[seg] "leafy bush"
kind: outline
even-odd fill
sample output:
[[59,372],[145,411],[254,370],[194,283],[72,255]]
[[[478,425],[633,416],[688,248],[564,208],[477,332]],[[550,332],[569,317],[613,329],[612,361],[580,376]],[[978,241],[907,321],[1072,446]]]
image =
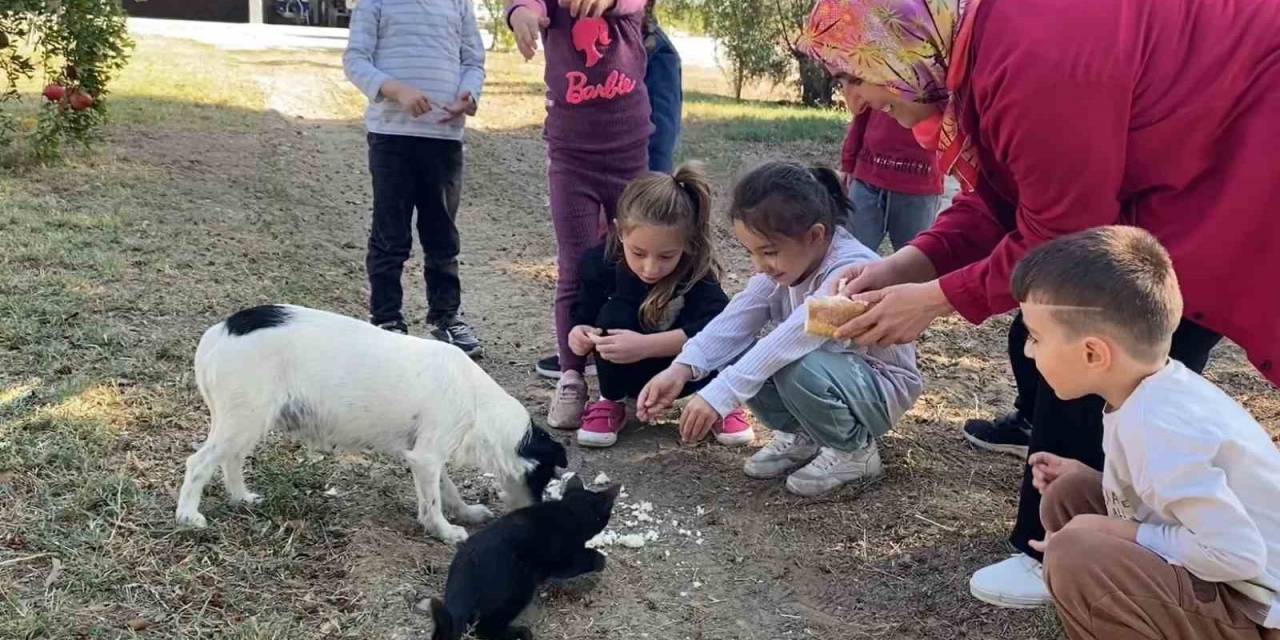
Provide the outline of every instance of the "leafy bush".
[[[106,117],[108,82],[125,64],[133,42],[128,37],[125,14],[119,0],[5,0],[0,7],[0,72],[5,82],[0,92],[0,150],[8,150],[21,135],[30,135],[29,145],[35,158],[41,161],[57,159],[65,141],[90,146]],[[10,109],[20,100],[19,83],[38,79],[43,81],[42,104],[33,131],[24,131]]]

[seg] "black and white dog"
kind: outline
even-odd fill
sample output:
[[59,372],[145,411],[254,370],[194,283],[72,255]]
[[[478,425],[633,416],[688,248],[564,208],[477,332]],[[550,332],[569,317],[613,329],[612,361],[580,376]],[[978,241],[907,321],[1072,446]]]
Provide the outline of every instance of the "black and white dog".
[[204,332],[195,355],[195,379],[211,415],[211,430],[203,446],[188,459],[175,514],[179,523],[203,528],[207,522],[198,509],[202,491],[219,465],[230,501],[253,503],[262,498],[246,488],[242,464],[268,430],[277,429],[314,447],[344,450],[375,449],[403,458],[412,471],[418,498],[418,518],[429,534],[452,544],[466,539],[467,531],[446,521],[441,504],[461,523],[476,524],[493,517],[484,505],[466,505],[444,469],[449,460],[491,472],[500,481],[509,509],[539,502],[557,467],[568,466],[565,448],[533,424],[526,409],[458,348],[444,343],[393,333],[352,318],[299,306],[271,305],[242,310]]

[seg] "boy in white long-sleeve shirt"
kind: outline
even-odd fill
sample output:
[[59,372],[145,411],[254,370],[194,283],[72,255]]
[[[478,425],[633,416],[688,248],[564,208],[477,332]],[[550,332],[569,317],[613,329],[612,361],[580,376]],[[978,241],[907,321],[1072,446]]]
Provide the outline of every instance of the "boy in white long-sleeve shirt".
[[1168,357],[1171,338],[1183,311],[1178,282],[1167,253],[1153,236],[1137,228],[1112,226],[1092,229],[1055,240],[1030,253],[1013,273],[1013,288],[1030,335],[1024,349],[1058,396],[1067,400],[1095,393],[1104,399],[1104,468],[1100,473],[1079,462],[1042,452],[1030,456],[1035,485],[1044,495],[1041,511],[1047,539],[1031,543],[1045,554],[1045,578],[1067,633],[1071,638],[1280,638],[1280,486],[1280,452],[1248,412],[1210,382]]
[[429,323],[436,338],[454,344],[473,357],[480,356],[480,345],[471,328],[460,319],[461,289],[458,271],[459,236],[455,222],[460,200],[463,172],[463,138],[465,117],[475,114],[484,79],[484,51],[471,0],[362,0],[355,8],[343,63],[347,78],[370,99],[365,116],[374,201],[366,264],[370,286],[370,321],[390,331],[408,332],[402,312],[401,273],[412,248],[413,213],[417,210],[417,231],[423,249]]

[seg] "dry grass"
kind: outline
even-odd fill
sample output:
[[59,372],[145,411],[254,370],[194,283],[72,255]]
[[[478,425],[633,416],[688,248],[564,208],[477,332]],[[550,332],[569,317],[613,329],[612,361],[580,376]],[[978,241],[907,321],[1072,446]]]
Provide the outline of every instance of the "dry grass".
[[[439,592],[451,553],[416,528],[406,471],[392,461],[361,456],[317,457],[280,442],[261,447],[250,466],[250,480],[268,499],[253,510],[231,508],[216,485],[206,492],[207,531],[176,530],[171,517],[183,459],[204,436],[207,417],[189,377],[190,358],[201,330],[239,307],[267,301],[293,302],[362,316],[365,295],[362,260],[368,201],[359,96],[343,83],[336,53],[231,54],[180,42],[145,38],[114,92],[114,124],[101,151],[54,168],[24,170],[0,180],[0,637],[229,637],[234,638],[419,637],[430,621],[412,607],[422,595]],[[640,498],[704,532],[705,546],[665,531],[661,544],[616,554],[593,592],[549,589],[531,620],[541,638],[852,638],[1057,637],[1050,614],[994,611],[967,598],[964,581],[974,568],[1000,555],[1019,469],[1014,460],[973,452],[956,436],[959,423],[1010,403],[1002,320],[977,329],[951,320],[931,330],[920,346],[931,389],[884,445],[888,474],[879,482],[819,500],[794,500],[773,483],[746,482],[738,470],[741,453],[717,447],[679,448],[667,426],[637,428],[609,452],[573,452],[572,465],[586,473],[604,470]],[[494,55],[482,114],[472,124],[462,222],[467,311],[490,345],[486,369],[538,413],[549,388],[531,377],[530,363],[549,348],[552,241],[546,219],[539,68]],[[834,161],[844,118],[766,103],[732,104],[715,75],[690,72],[685,154],[706,159],[721,191],[739,166],[768,155]],[[1280,401],[1230,346],[1216,355],[1212,374],[1273,430],[1280,426]],[[416,259],[406,270],[411,317],[423,315]],[[468,497],[493,502],[492,488],[474,476],[461,483]],[[727,240],[723,246],[740,285],[746,262]]]

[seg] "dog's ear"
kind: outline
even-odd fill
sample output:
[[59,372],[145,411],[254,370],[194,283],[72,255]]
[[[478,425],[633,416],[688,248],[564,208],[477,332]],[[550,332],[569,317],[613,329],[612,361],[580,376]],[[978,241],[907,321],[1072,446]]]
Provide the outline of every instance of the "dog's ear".
[[563,445],[554,438],[545,430],[531,422],[530,424],[529,451],[532,455],[528,456],[544,464],[548,464],[563,468],[568,466],[567,452]]
[[574,492],[582,492],[586,491],[585,486],[580,476],[576,474],[564,483],[564,493],[566,494]]
[[567,468],[568,466],[567,452],[564,446],[558,442],[552,440],[552,442],[556,449],[555,466],[562,468]]

